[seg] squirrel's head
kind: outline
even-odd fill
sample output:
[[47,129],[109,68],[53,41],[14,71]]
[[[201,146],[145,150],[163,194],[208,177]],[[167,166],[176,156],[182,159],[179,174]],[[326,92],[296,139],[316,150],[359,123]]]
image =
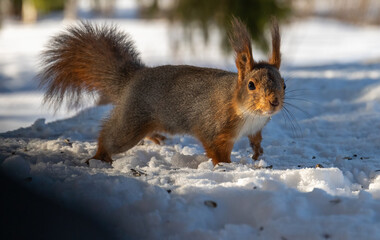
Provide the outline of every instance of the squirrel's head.
[[238,74],[236,94],[236,99],[238,107],[242,113],[253,113],[263,115],[273,115],[282,109],[286,86],[279,70],[281,64],[280,43],[280,39],[279,28],[276,20],[273,18],[272,25],[272,53],[268,62],[255,62],[252,56],[251,39],[246,27],[240,20],[233,18],[232,23],[232,31],[230,35],[230,42],[235,51],[236,55],[235,61],[238,70]]

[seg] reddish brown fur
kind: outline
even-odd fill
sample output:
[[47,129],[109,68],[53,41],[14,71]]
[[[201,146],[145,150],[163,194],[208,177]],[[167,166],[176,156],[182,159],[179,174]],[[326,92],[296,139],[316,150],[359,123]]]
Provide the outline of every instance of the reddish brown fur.
[[86,22],[81,22],[77,27],[70,27],[67,31],[52,39],[47,50],[43,52],[41,64],[45,70],[40,74],[40,87],[47,87],[47,91],[45,94],[45,102],[49,102],[58,108],[66,97],[70,107],[75,107],[79,105],[81,98],[83,92],[101,92],[105,95],[113,102],[117,101],[118,96],[121,89],[124,85],[125,80],[132,75],[139,69],[144,67],[134,49],[133,44],[129,39],[128,35],[116,30],[116,27],[96,26],[92,25]]
[[204,142],[203,145],[205,149],[207,156],[212,159],[213,164],[215,165],[221,162],[231,163],[230,156],[231,152],[234,144],[230,137],[229,133],[228,135],[221,135],[217,137],[216,138],[211,144],[209,143]]
[[[102,138],[99,135],[98,142],[98,148],[96,153],[91,159],[96,159],[111,163],[112,163],[112,159],[111,157],[104,147]],[[89,164],[89,159],[85,162],[88,164]]]
[[153,142],[158,145],[162,144],[166,139],[166,137],[162,135],[157,133],[154,133],[146,137],[149,140]]
[[[280,43],[281,41],[277,20],[273,17],[271,30],[272,40],[272,53],[268,62],[264,62],[256,63],[253,59],[249,34],[243,23],[234,17],[232,23],[234,29],[239,29],[238,33],[234,31],[230,37],[230,41],[236,53],[236,64],[238,71],[239,84],[243,84],[243,81],[249,73],[257,69],[261,69],[262,74],[269,75],[274,79],[278,77],[274,71],[269,68],[273,66],[279,70],[281,63]],[[251,111],[265,113],[272,113],[277,111],[282,108],[284,91],[283,85],[278,89],[271,89],[271,93],[267,93],[268,83],[256,80],[257,79],[249,79],[254,82],[256,88],[255,92],[247,93],[252,96],[242,98],[254,100],[243,102],[244,109],[248,109]],[[261,146],[262,137],[261,130],[253,135],[248,136],[252,148],[254,152],[253,159],[256,160],[263,154],[263,150]],[[233,105],[237,113],[242,111],[238,107],[238,97],[233,98]],[[241,96],[241,90],[237,89],[236,90],[235,96]],[[257,97],[258,92],[263,94]],[[274,106],[277,102],[278,106]],[[267,69],[266,71],[262,69]]]
[[[236,139],[238,133],[238,129],[241,118],[237,114],[233,102],[231,104],[227,104],[229,110],[227,110],[229,118],[227,123],[220,133],[211,140],[211,141],[206,139],[200,134],[198,134],[198,137],[201,141],[205,149],[207,156],[211,158],[214,165],[219,164],[217,163],[222,162],[231,163],[230,156],[234,143],[235,138]],[[217,119],[214,120],[217,121]]]
[[233,31],[231,33],[229,37],[230,38],[230,42],[235,51],[236,56],[235,61],[238,71],[238,79],[240,84],[244,79],[246,73],[250,72],[253,68],[254,64],[254,60],[252,56],[251,38],[244,24],[237,18],[233,17],[232,20],[232,27]]
[[269,63],[273,65],[278,69],[280,69],[281,61],[280,45],[281,39],[280,35],[279,28],[277,21],[274,17],[272,20],[271,34],[272,36],[272,54],[269,60]]
[[231,162],[230,158],[230,154],[232,150],[234,142],[233,143],[234,132],[235,132],[232,125],[230,129],[225,129],[225,131],[214,137],[212,141],[207,140],[201,137],[199,137],[203,145],[206,152],[206,155],[210,158],[211,158],[214,165],[218,164],[220,162],[224,162],[229,163]]
[[251,157],[255,160],[258,160],[259,156],[261,156],[263,153],[263,148],[261,146],[262,136],[261,132],[263,131],[260,131],[253,135],[248,136],[250,143],[251,148],[254,150],[254,155]]

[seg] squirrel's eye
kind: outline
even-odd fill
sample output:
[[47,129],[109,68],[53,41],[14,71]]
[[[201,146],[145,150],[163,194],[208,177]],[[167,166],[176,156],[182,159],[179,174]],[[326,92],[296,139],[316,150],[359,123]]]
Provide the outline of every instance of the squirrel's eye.
[[256,89],[255,85],[251,80],[248,85],[249,90],[255,90]]
[[284,82],[284,91],[286,88],[286,84]]

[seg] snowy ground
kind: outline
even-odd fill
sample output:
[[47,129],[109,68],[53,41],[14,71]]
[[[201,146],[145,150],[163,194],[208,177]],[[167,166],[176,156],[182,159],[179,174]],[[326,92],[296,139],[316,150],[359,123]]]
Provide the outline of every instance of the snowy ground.
[[[0,135],[0,168],[30,189],[73,209],[84,209],[105,223],[105,227],[121,239],[356,239],[380,239],[380,109],[380,47],[380,28],[351,26],[324,19],[309,19],[283,27],[283,46],[284,66],[282,71],[287,81],[287,101],[303,111],[287,105],[298,123],[291,123],[284,112],[274,117],[263,132],[264,155],[260,161],[251,162],[251,152],[247,139],[242,139],[235,145],[232,155],[233,163],[214,168],[198,141],[188,136],[171,136],[162,147],[146,141],[127,152],[116,156],[112,166],[92,160],[89,168],[83,161],[95,152],[100,120],[109,112],[112,106],[90,107],[76,114],[72,111],[69,116],[60,111],[56,117],[64,119],[50,122],[38,118],[53,119],[48,110],[39,107],[40,94],[30,80],[35,73],[36,55],[51,34],[58,31],[62,25],[55,20],[46,20],[34,26],[24,26],[8,23],[0,33],[0,65],[2,84],[0,98],[2,131],[11,130]],[[234,70],[232,57],[224,57],[216,46],[207,47],[197,43],[197,55],[182,51],[180,56],[171,53],[167,22],[147,22],[131,20],[114,20],[133,36],[145,62],[152,65],[171,63],[186,63]],[[36,36],[27,46],[17,44],[29,36]],[[38,102],[38,111],[32,111]],[[15,130],[21,126],[29,126]]]

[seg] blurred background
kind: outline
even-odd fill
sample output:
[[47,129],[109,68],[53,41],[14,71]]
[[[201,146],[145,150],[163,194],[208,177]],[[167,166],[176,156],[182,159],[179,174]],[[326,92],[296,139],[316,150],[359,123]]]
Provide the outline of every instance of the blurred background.
[[283,71],[288,73],[294,67],[357,62],[365,63],[378,62],[380,58],[380,1],[376,0],[209,0],[35,0],[0,0],[0,133],[22,127],[30,126],[36,119],[41,118],[51,121],[72,116],[76,112],[63,109],[55,113],[41,104],[43,93],[38,87],[35,78],[39,68],[39,54],[52,36],[79,19],[87,19],[99,23],[115,23],[124,31],[128,32],[134,40],[144,62],[151,66],[167,64],[190,64],[199,66],[216,67],[236,72],[232,53],[229,47],[227,37],[231,16],[235,15],[246,23],[252,35],[253,43],[253,55],[256,60],[266,59],[270,44],[269,23],[273,15],[280,21],[282,35]]

